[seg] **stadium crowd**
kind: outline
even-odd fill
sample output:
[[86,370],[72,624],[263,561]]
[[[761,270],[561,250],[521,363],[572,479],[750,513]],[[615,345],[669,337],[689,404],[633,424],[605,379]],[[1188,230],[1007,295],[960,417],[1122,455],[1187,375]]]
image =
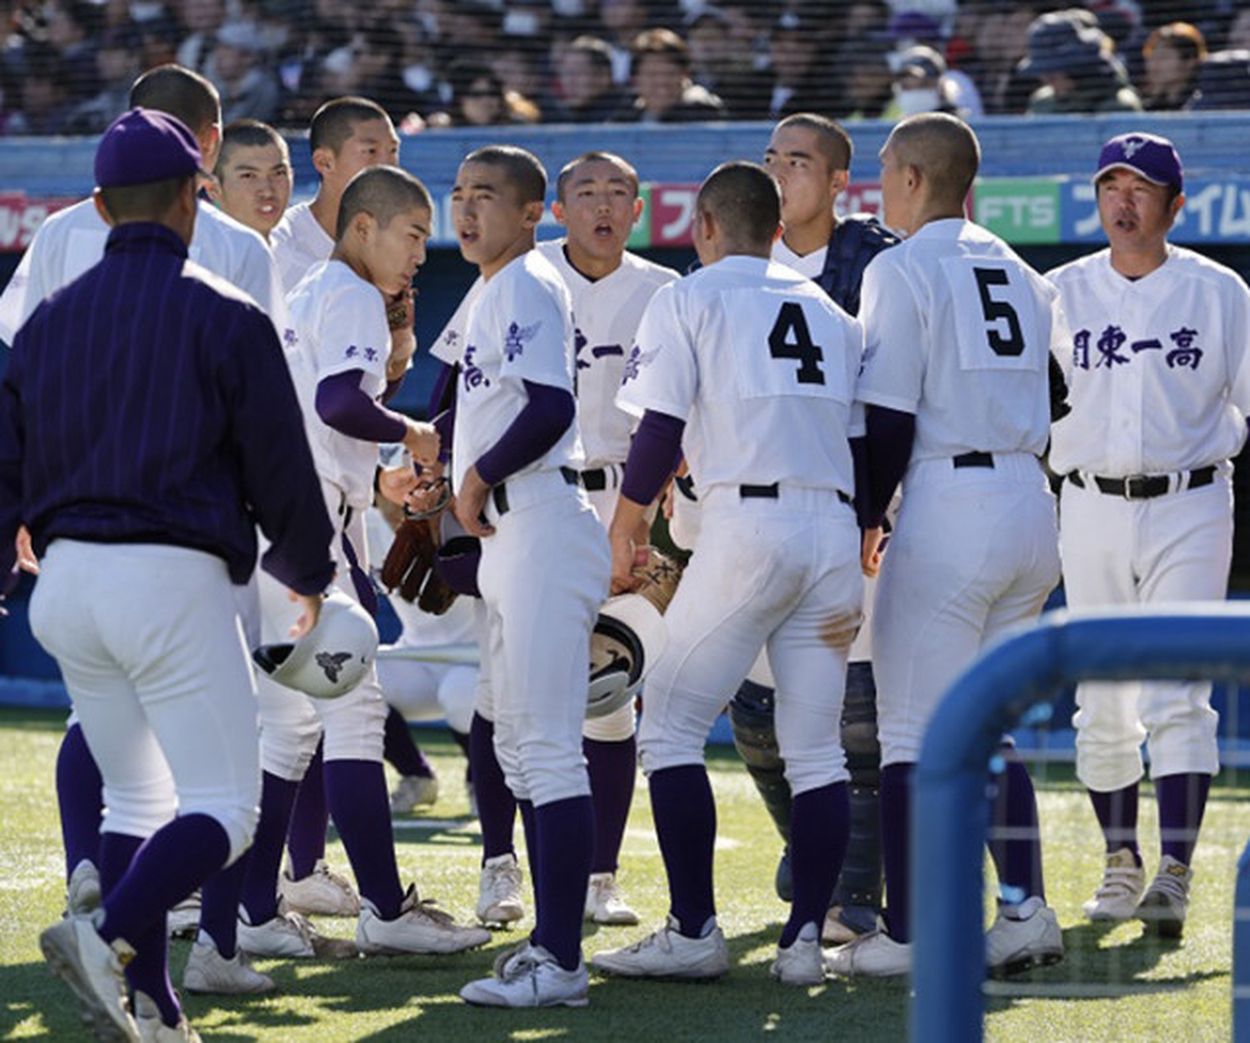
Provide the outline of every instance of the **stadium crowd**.
[[173,60],[208,75],[221,92],[225,121],[250,117],[285,127],[303,126],[324,99],[348,93],[376,98],[404,132],[443,126],[549,122],[750,120],[810,110],[838,119],[893,118],[919,111],[952,111],[967,117],[1001,114],[1250,108],[1250,7],[1231,0],[1095,0],[1067,9],[1042,0],[725,0],[713,6],[696,0],[388,0],[365,5],[342,0],[0,0],[0,135],[96,134],[124,109],[127,89],[137,74]]

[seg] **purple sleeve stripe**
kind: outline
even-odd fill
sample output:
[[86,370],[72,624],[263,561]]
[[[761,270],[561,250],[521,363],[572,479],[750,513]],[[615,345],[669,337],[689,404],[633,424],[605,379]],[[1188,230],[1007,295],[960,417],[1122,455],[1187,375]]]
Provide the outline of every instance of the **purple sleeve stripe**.
[[621,484],[621,494],[633,502],[648,505],[653,502],[679,462],[685,421],[667,414],[647,409],[634,435]]

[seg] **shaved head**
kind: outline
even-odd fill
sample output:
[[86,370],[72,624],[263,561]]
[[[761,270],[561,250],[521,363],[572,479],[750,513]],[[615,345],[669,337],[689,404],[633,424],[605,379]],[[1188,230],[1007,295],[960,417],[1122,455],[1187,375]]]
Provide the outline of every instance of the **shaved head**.
[[966,123],[956,117],[942,113],[924,113],[904,119],[893,130],[884,149],[892,149],[899,164],[916,168],[928,185],[932,202],[960,208],[979,169],[980,147],[974,132]]
[[850,136],[841,126],[832,119],[813,113],[796,113],[781,120],[774,128],[774,132],[790,128],[799,128],[814,132],[818,149],[826,160],[831,170],[849,170],[853,153],[853,148]]
[[538,158],[527,150],[516,146],[494,145],[473,150],[462,162],[462,166],[469,164],[480,164],[494,167],[503,173],[505,181],[513,188],[516,200],[520,204],[535,202],[541,203],[545,200],[547,184],[546,172]]
[[396,216],[414,209],[433,211],[432,199],[424,184],[414,176],[396,167],[377,166],[365,169],[353,177],[344,191],[340,205],[336,229],[336,238],[341,241],[356,215],[363,212],[370,214],[381,228],[385,228]]
[[582,154],[565,165],[558,174],[556,185],[557,199],[563,202],[567,188],[582,167],[593,162],[604,162],[616,167],[625,181],[630,184],[636,197],[639,190],[639,179],[635,168],[627,161],[615,153],[603,151],[591,151]]
[[700,187],[695,207],[699,212],[710,214],[736,246],[767,254],[781,221],[781,198],[778,184],[761,165],[745,161],[733,161],[718,166]]

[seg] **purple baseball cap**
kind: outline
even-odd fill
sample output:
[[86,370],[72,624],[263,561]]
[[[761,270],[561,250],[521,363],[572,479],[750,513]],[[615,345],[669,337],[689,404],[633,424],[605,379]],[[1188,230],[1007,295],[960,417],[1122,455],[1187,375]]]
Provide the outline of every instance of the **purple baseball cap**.
[[95,183],[101,188],[124,187],[207,173],[202,170],[202,158],[196,139],[187,126],[174,116],[159,111],[136,107],[117,118],[106,130],[98,145],[94,163]]
[[1120,168],[1130,170],[1153,184],[1173,186],[1178,192],[1183,190],[1183,170],[1180,157],[1172,142],[1166,138],[1151,134],[1134,132],[1119,135],[1108,140],[1102,147],[1099,158],[1098,169],[1093,179],[1095,183],[1107,172]]

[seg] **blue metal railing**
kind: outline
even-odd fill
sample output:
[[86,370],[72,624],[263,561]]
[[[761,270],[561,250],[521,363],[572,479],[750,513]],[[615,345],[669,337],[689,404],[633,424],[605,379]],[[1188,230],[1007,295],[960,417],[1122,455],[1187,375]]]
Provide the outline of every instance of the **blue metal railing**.
[[[988,766],[1003,734],[1033,705],[1064,685],[1086,680],[1221,680],[1250,682],[1250,606],[1236,603],[1206,603],[1099,612],[1048,614],[1031,629],[996,644],[954,684],[929,725],[915,775],[912,836],[913,984],[911,1039],[943,1043],[966,1043],[983,1038],[985,955],[983,927],[983,851],[990,821],[985,791]],[[1250,846],[1240,861],[1237,881],[1233,972],[1234,1038],[1250,1043]]]

